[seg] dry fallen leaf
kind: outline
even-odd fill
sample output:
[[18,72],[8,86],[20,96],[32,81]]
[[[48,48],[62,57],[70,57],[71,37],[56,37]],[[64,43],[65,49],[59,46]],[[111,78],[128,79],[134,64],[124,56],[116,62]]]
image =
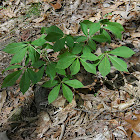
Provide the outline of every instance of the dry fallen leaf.
[[7,90],[2,90],[4,91],[0,92],[0,113],[1,111],[1,110],[6,99],[7,94],[6,91]]
[[61,0],[57,0],[56,4],[54,4],[50,3],[52,7],[56,10],[61,8],[62,7],[61,2]]

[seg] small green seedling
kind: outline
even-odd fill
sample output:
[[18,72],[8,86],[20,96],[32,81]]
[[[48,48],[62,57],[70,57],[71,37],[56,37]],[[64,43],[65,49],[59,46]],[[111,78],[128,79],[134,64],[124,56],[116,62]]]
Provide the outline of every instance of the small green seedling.
[[[121,39],[122,37],[122,33],[124,30],[121,24],[115,22],[111,22],[107,19],[103,19],[96,23],[86,20],[80,23],[83,34],[82,36],[73,36],[64,34],[57,26],[52,26],[48,28],[44,27],[41,30],[42,36],[36,40],[30,42],[24,42],[12,43],[6,46],[3,50],[5,52],[13,55],[11,62],[9,67],[4,70],[5,71],[13,69],[18,68],[18,70],[10,74],[5,78],[3,82],[2,87],[8,87],[14,85],[21,75],[20,85],[20,89],[23,94],[27,91],[31,84],[35,84],[40,81],[45,74],[51,79],[45,82],[42,86],[47,88],[54,87],[49,94],[48,99],[49,103],[52,103],[58,96],[60,89],[62,89],[63,95],[70,103],[73,99],[73,95],[72,88],[80,88],[84,85],[79,81],[72,78],[80,71],[80,67],[83,66],[86,71],[95,74],[98,69],[102,76],[105,77],[110,71],[112,65],[119,71],[127,71],[127,64],[121,59],[117,56],[126,58],[130,57],[135,53],[129,47],[123,46],[117,48],[111,51],[106,51],[99,55],[94,54],[96,50],[96,42],[103,43],[101,42],[111,43],[111,37],[109,33],[110,32],[116,36],[116,38]],[[47,55],[47,49],[52,49],[56,52],[60,52],[58,56],[58,61],[56,62],[50,61]],[[36,68],[38,70],[36,73]]]

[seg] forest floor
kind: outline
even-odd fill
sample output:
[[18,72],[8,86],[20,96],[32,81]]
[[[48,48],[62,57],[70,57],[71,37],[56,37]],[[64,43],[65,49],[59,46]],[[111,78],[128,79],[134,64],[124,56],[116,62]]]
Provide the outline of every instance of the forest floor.
[[[139,43],[140,35],[140,2],[137,0],[56,0],[8,0],[1,0],[0,3],[0,83],[2,83],[4,78],[11,72],[9,71],[2,73],[2,71],[10,64],[11,56],[2,51],[3,48],[10,43],[33,40],[39,38],[41,35],[40,31],[42,27],[48,27],[52,25],[55,25],[62,29],[65,34],[79,35],[80,28],[79,23],[84,20],[88,20],[95,22],[103,19],[106,14],[111,13],[106,18],[113,22],[117,22],[123,25],[125,30],[122,40],[114,40],[108,45],[113,49],[124,45],[132,49],[136,52],[132,57],[126,60],[127,61],[129,73],[125,73],[116,71],[111,72],[104,80],[104,81],[96,75],[90,74],[83,71],[76,76],[84,85],[84,87],[75,91],[75,95],[72,103],[68,104],[63,96],[59,96],[58,99],[48,106],[45,102],[38,101],[43,95],[49,93],[48,89],[42,88],[39,84],[29,89],[24,95],[21,92],[19,86],[19,81],[16,82],[16,85],[11,87],[0,89],[0,140],[79,140],[140,140],[140,41]],[[55,58],[55,53],[51,52],[47,56]],[[107,44],[101,44],[101,46],[105,46]]]

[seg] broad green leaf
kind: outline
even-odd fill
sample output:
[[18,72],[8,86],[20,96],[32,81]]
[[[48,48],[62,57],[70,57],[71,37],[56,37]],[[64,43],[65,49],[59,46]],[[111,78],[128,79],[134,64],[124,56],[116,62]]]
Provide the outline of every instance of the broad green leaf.
[[65,42],[65,38],[63,38],[61,39],[56,41],[53,47],[53,48],[55,52],[60,51],[64,48]]
[[96,35],[92,37],[92,39],[98,42],[102,43],[103,42],[107,42],[108,40],[108,38],[102,34],[100,35]]
[[6,46],[3,50],[5,52],[10,54],[14,54],[18,52],[26,46],[28,45],[26,44],[22,43],[24,42],[19,42],[17,43],[11,43]]
[[81,58],[80,60],[81,62],[84,67],[84,68],[86,71],[91,73],[96,74],[96,66],[93,64],[87,63],[86,60]]
[[8,87],[13,85],[17,82],[16,81],[22,73],[22,70],[18,70],[20,71],[16,71],[12,73],[7,76],[6,77],[4,80],[1,88],[6,87]]
[[99,21],[99,22],[103,24],[106,24],[110,21],[107,19],[103,19]]
[[29,54],[26,53],[25,58],[25,66],[27,66],[29,62]]
[[77,58],[70,67],[71,75],[73,75],[77,74],[80,70],[80,63],[78,58]]
[[100,22],[96,23],[94,23],[90,26],[89,31],[89,36],[91,36],[95,34],[96,32],[100,30]]
[[108,22],[106,23],[108,27],[108,25],[116,27],[119,31],[124,31],[124,29],[122,25],[120,23],[116,22]]
[[37,46],[43,46],[41,45],[45,44],[46,40],[44,38],[47,36],[43,35],[41,37],[33,41],[31,44]]
[[81,55],[81,58],[88,60],[93,61],[97,60],[99,58],[97,56],[91,53],[83,53],[85,54]]
[[62,69],[56,68],[56,72],[59,74],[64,75],[66,75],[66,73],[64,69]]
[[42,68],[36,73],[37,81],[39,82],[43,76],[45,68],[45,66],[42,66],[44,67],[40,67]]
[[54,32],[50,32],[45,38],[47,41],[54,42],[58,40],[63,37],[63,34],[61,34]]
[[48,88],[51,87],[55,86],[59,83],[58,82],[57,80],[53,80],[53,81],[50,80],[46,82],[41,86],[44,87]]
[[89,39],[88,44],[93,50],[96,50],[96,43],[91,39]]
[[76,88],[80,88],[84,86],[81,82],[75,79],[73,80],[64,81],[64,83],[70,86],[71,87]]
[[53,49],[53,46],[51,44],[47,43],[46,43],[42,45],[42,49]]
[[66,43],[67,41],[66,45],[71,48],[74,46],[74,41],[72,37],[71,36],[67,36],[66,39]]
[[12,59],[10,64],[19,63],[22,61],[27,51],[27,47],[22,49],[20,51],[14,55]]
[[84,20],[82,23],[86,25],[87,25],[88,28],[90,28],[90,26],[94,23],[88,20]]
[[70,88],[64,84],[62,84],[63,95],[67,100],[68,101],[71,103],[73,98],[73,94]]
[[125,46],[120,46],[122,47],[119,47],[109,52],[109,54],[111,54],[116,55],[121,57],[128,58],[132,56],[134,53],[135,55],[135,52],[129,48]]
[[27,74],[26,70],[22,76],[21,80],[20,81],[20,89],[23,94],[29,89],[30,85],[30,79],[28,73]]
[[115,68],[120,71],[124,71],[128,72],[127,68],[127,64],[122,60],[116,57],[109,55],[108,55],[110,59],[110,60]]
[[65,69],[71,65],[76,58],[76,56],[72,54],[69,55],[64,57],[59,60],[57,64],[56,68],[63,69]]
[[54,63],[49,63],[46,68],[46,74],[52,79],[50,80],[54,80],[54,79],[56,75],[56,68],[55,70],[56,64]]
[[91,47],[90,47],[87,45],[86,44],[83,48],[82,52],[84,53],[82,54],[86,54],[89,53],[87,54],[91,53],[92,50]]
[[109,34],[108,35],[107,31],[103,30],[102,33],[108,40],[107,42],[110,43],[111,42],[111,38]]
[[33,84],[36,84],[38,81],[37,77],[37,73],[28,68],[27,70],[28,74],[29,77]]
[[99,70],[103,77],[105,77],[110,71],[110,63],[106,55],[104,58],[100,63],[98,67]]
[[82,47],[83,48],[81,44],[77,43],[76,43],[73,48],[72,51],[73,54],[78,54],[82,51]]
[[51,90],[51,91],[48,96],[48,100],[49,104],[53,102],[58,96],[60,88],[60,84],[56,86]]
[[45,29],[47,34],[52,33],[56,33],[64,35],[62,34],[64,34],[61,29],[60,29],[56,26],[52,25],[54,26],[50,26],[50,27]]
[[22,68],[24,66],[18,65],[12,65],[8,67],[2,72],[9,70],[17,68]]
[[94,65],[96,66],[100,64],[100,63],[103,59],[105,55],[106,54],[102,54],[98,56],[98,60],[94,62],[96,63]]
[[75,41],[78,42],[83,42],[87,40],[87,37],[85,36],[79,36],[77,40]]
[[40,55],[36,50],[35,50],[33,46],[28,46],[29,56],[30,60],[31,59],[33,65],[37,60],[38,62]]
[[46,62],[42,61],[43,60],[39,60],[37,61],[32,65],[34,68],[38,68],[44,65]]
[[81,22],[81,24],[80,22],[81,28],[83,32],[87,37],[88,35],[88,30],[87,25]]

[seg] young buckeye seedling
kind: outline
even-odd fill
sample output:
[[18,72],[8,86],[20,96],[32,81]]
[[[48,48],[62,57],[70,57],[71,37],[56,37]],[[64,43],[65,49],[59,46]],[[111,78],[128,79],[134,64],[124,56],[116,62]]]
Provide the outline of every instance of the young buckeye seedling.
[[[45,73],[51,79],[45,82],[42,86],[47,88],[50,87],[54,87],[49,94],[48,99],[49,103],[53,102],[58,96],[60,90],[62,87],[63,95],[70,103],[73,98],[73,94],[70,88],[80,88],[84,86],[79,80],[73,79],[73,75],[76,75],[80,70],[81,64],[87,72],[91,73],[96,74],[97,68],[104,78],[110,71],[111,63],[118,71],[127,71],[127,64],[121,59],[116,56],[127,58],[133,55],[135,53],[131,49],[125,46],[122,46],[111,51],[106,51],[98,56],[93,53],[96,51],[96,42],[100,43],[104,42],[111,43],[111,38],[108,32],[110,32],[116,36],[116,38],[121,39],[122,37],[122,33],[124,30],[121,24],[115,22],[111,22],[107,19],[103,19],[96,23],[86,20],[80,23],[82,30],[84,34],[83,36],[73,36],[64,34],[57,26],[52,26],[48,28],[44,27],[41,30],[42,36],[38,39],[31,42],[24,42],[12,43],[7,46],[2,50],[5,52],[13,55],[11,62],[9,67],[4,70],[4,71],[13,69],[18,68],[18,70],[8,75],[3,81],[2,88],[5,87],[11,86],[15,84],[17,79],[22,75],[20,82],[20,89],[23,94],[27,91],[31,84],[35,84],[40,81],[44,74]],[[52,49],[56,52],[60,52],[58,56],[59,60],[56,62],[50,61],[47,55],[47,49]],[[38,70],[36,73],[36,68]]]

